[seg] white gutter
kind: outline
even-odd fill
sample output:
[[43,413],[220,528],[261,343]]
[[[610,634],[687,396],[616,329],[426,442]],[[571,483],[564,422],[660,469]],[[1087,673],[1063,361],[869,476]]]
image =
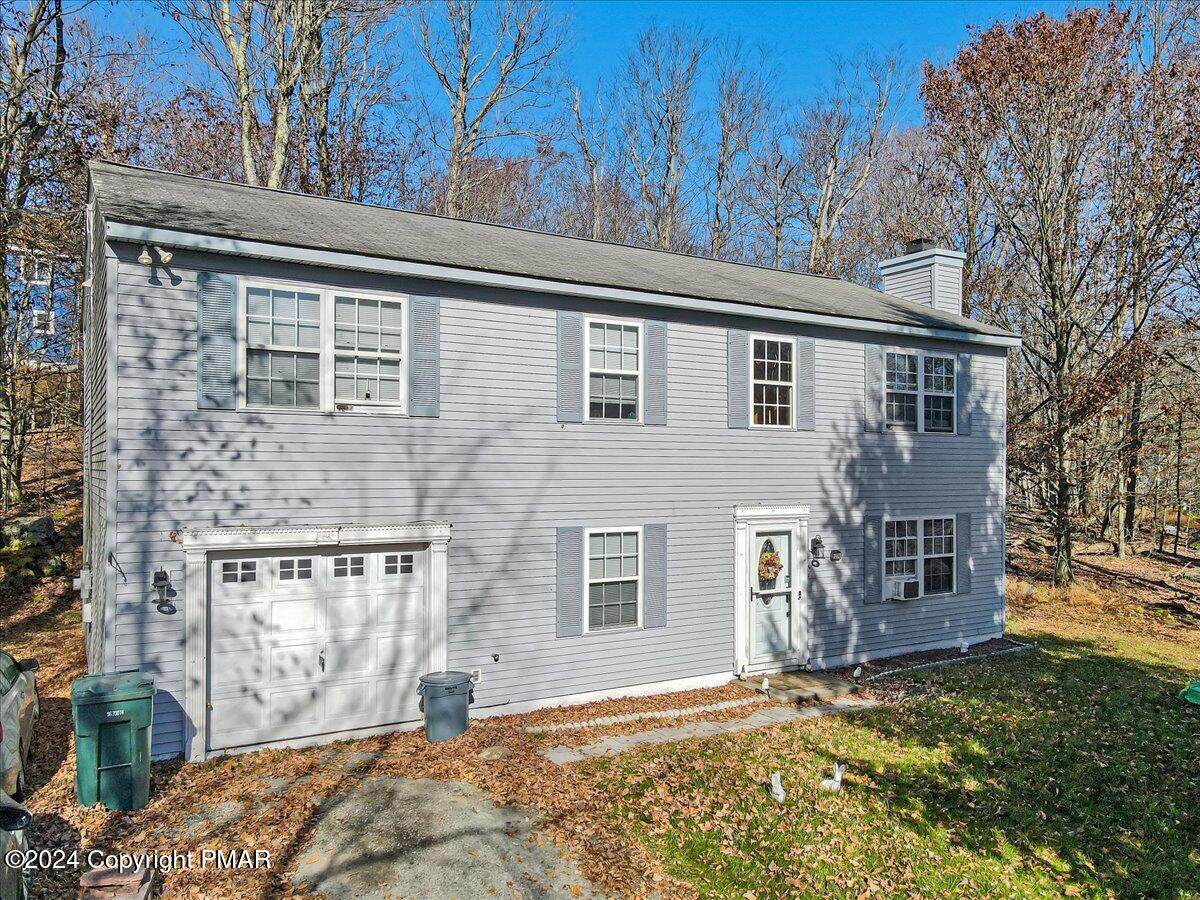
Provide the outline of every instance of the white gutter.
[[182,231],[109,222],[106,228],[107,239],[170,246],[198,251],[396,275],[530,292],[643,304],[800,323],[810,325],[938,339],[1003,347],[1019,347],[1021,338],[968,332],[945,328],[918,327],[769,307],[619,288],[579,284],[535,277],[505,274],[434,264],[411,262],[349,253],[222,237]]

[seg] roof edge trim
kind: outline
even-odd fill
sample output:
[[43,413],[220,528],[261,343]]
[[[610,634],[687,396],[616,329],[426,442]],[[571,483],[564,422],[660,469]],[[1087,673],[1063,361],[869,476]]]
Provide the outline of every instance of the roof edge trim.
[[221,237],[193,232],[133,225],[114,221],[106,221],[106,238],[111,240],[167,245],[190,250],[351,270],[390,274],[508,289],[703,311],[877,333],[898,334],[1002,347],[1021,346],[1021,337],[977,333],[957,330],[893,324],[866,319],[818,314],[750,304],[577,283],[434,264],[421,263],[322,249]]

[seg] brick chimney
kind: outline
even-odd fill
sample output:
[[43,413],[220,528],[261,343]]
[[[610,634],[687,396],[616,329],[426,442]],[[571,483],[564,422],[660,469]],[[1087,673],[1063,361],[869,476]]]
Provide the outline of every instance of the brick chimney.
[[933,240],[915,239],[908,243],[903,256],[881,261],[880,266],[884,292],[954,315],[963,315],[963,284],[962,273],[966,254],[939,247]]

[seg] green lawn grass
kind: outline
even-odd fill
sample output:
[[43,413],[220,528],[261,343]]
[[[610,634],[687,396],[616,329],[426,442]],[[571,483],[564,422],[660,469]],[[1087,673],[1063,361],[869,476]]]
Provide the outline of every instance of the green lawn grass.
[[[909,679],[921,697],[856,714],[807,722],[729,738],[664,746],[600,763],[595,773],[635,838],[661,856],[668,872],[710,897],[859,896],[1085,897],[1200,897],[1200,709],[1176,699],[1181,686],[1200,669],[1200,629],[1182,628],[1165,637],[1133,636],[1115,624],[1091,626],[1068,617],[1063,623],[1017,622],[1017,636],[1037,640],[1036,650],[910,674]],[[849,763],[843,791],[835,795],[817,790],[836,759]],[[781,770],[788,799],[777,805],[762,788],[774,770]]]

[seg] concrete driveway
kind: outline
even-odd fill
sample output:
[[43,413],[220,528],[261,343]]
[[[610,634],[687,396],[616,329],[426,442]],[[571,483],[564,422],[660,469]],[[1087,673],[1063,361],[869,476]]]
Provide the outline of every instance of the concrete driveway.
[[601,897],[549,840],[539,847],[529,836],[536,823],[527,810],[496,805],[483,791],[462,782],[372,777],[366,778],[345,794],[328,800],[321,809],[310,842],[299,855],[299,867],[293,879],[330,898],[400,898],[563,897]]

